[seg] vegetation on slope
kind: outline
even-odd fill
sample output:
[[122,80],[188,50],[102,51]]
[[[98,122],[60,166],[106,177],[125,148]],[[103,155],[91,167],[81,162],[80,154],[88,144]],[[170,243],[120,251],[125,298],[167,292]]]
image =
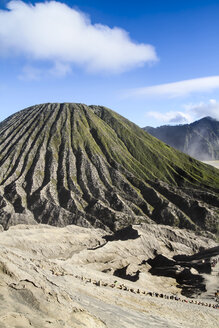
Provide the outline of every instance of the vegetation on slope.
[[16,113],[0,124],[0,200],[1,222],[5,227],[31,217],[33,221],[59,225],[74,224],[100,226],[104,228],[114,230],[133,222],[153,221],[195,229],[199,228],[217,232],[218,213],[219,171],[192,158],[174,149],[148,134],[137,126],[111,110],[104,107],[65,103],[66,104],[46,104],[34,106]]

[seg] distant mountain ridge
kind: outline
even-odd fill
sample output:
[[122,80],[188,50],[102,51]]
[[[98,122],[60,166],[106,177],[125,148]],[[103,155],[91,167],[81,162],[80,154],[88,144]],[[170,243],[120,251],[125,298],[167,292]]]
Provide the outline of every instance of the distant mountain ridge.
[[155,128],[147,126],[143,129],[155,137],[161,140],[171,146],[195,158],[203,161],[214,160],[219,160],[219,121],[210,117],[205,117],[201,119],[190,124],[178,125],[173,126],[165,125]]
[[219,171],[192,158],[166,145],[123,117],[103,106],[87,106],[83,104],[65,103],[60,104],[54,103],[33,106],[16,113],[1,123],[0,128],[0,222],[6,230],[11,225],[22,223],[43,223],[58,226],[65,226],[69,224],[75,224],[88,227],[92,226],[114,231],[133,223],[148,222],[154,222],[194,229],[206,230],[216,233],[218,229],[219,187]]

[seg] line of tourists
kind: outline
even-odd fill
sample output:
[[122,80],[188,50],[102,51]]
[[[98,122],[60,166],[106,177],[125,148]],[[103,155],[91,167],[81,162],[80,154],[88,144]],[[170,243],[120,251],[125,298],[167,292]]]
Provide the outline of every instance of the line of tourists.
[[[83,276],[80,276],[63,272],[56,272],[52,270],[51,270],[53,274],[58,275],[71,275],[78,279],[82,280],[86,283],[91,283],[97,286],[100,286],[114,288],[131,292],[135,294],[139,294],[148,296],[153,297],[157,297],[162,298],[168,300],[173,300],[181,302],[190,304],[194,304],[208,307],[210,308],[219,309],[219,304],[214,304],[196,300],[190,299],[181,298],[176,295],[168,295],[161,293],[154,292],[142,290],[128,287],[124,284],[119,284],[117,280],[116,280],[112,283],[102,282],[104,281],[98,280],[92,280],[91,278],[87,278]],[[219,289],[217,292],[217,296],[219,296]]]

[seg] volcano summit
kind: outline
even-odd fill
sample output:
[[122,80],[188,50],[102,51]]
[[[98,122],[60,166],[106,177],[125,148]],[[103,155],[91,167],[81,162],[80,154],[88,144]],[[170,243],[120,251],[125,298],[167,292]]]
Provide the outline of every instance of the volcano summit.
[[154,222],[193,229],[207,230],[217,234],[218,227],[219,187],[219,170],[204,164],[174,149],[150,135],[134,124],[107,108],[99,106],[90,106],[68,103],[58,104],[54,103],[34,106],[23,110],[11,116],[0,124],[0,222],[6,230],[9,226],[19,223],[44,223],[59,226],[65,226],[71,224],[99,227],[109,231],[114,231],[133,223]]

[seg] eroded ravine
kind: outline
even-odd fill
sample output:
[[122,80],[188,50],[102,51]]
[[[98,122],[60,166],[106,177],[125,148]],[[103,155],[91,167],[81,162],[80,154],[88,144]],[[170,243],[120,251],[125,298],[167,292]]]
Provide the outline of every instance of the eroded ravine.
[[28,223],[38,222],[61,226],[74,223],[84,226],[92,226],[115,230],[133,223],[154,221],[186,228],[207,230],[216,233],[217,229],[219,203],[218,198],[218,189],[219,174],[217,170],[192,159],[187,156],[172,149],[149,135],[133,124],[110,110],[99,106],[88,106],[80,104],[43,104],[20,111],[1,123],[0,130],[0,222],[5,228],[16,223]]

